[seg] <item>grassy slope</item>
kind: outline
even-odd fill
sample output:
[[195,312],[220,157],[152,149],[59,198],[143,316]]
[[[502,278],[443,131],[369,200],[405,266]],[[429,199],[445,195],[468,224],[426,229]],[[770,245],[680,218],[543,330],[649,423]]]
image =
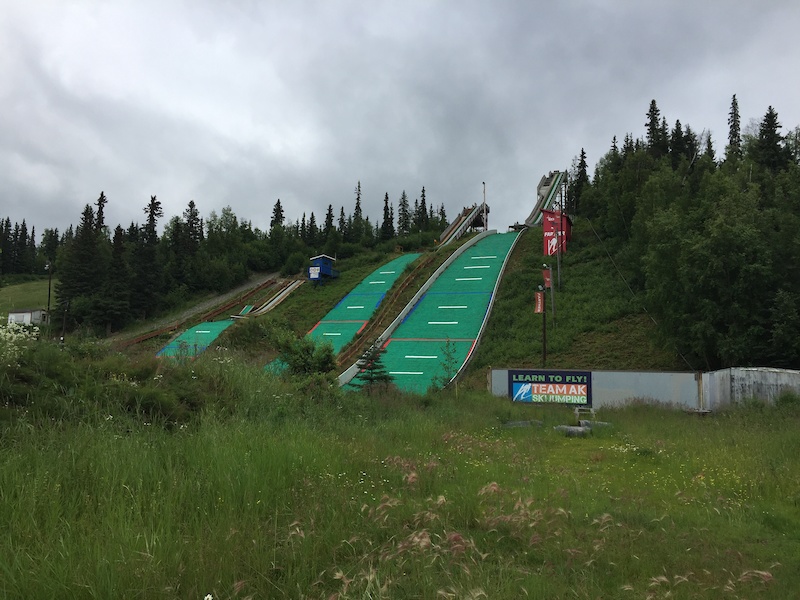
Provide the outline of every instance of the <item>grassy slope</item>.
[[[556,291],[556,326],[553,327],[550,296],[547,300],[547,367],[572,369],[653,370],[688,370],[675,353],[657,344],[654,325],[618,274],[600,243],[590,238],[592,233],[579,225],[574,232],[574,241],[562,259],[561,273],[562,289]],[[516,247],[503,278],[485,334],[467,371],[466,381],[469,385],[485,386],[487,367],[538,368],[542,366],[542,316],[533,312],[534,292],[542,281],[542,265],[547,257],[541,256],[542,234],[541,229],[533,229],[524,233]],[[554,280],[558,270],[553,260]]]
[[[45,308],[47,307],[48,294],[48,281],[46,277],[40,280],[5,286],[0,288],[0,317],[6,317],[10,310]],[[55,292],[57,281],[55,278],[52,282],[51,295],[51,309],[56,303],[56,297]]]

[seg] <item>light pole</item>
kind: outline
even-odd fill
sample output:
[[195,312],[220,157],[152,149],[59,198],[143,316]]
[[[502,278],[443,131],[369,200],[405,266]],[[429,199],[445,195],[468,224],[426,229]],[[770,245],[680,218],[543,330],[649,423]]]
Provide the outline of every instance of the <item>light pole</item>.
[[53,267],[50,261],[48,261],[45,266],[45,267],[48,272],[48,290],[47,313],[47,320],[48,326],[50,323],[50,317],[51,295],[51,289],[52,275]]
[[[546,347],[547,343],[546,332],[547,327],[546,320],[546,304],[542,311],[543,316],[542,333],[542,368],[545,368],[546,364]],[[538,287],[539,293],[541,293],[546,300],[546,287],[540,284]],[[551,295],[552,293],[552,287],[551,289]]]
[[483,183],[483,215],[484,231],[488,230],[487,216],[486,195],[486,186],[485,182],[481,182]]

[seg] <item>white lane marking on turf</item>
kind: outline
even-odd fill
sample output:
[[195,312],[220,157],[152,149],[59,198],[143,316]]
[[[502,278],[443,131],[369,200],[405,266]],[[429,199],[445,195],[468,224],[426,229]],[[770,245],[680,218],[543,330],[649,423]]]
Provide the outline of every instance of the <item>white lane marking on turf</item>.
[[394,375],[423,375],[424,373],[425,372],[417,371],[390,371],[389,374]]
[[395,271],[381,271],[378,273],[383,274],[394,274],[397,272]]
[[456,278],[455,281],[478,281],[484,279],[481,277],[467,277],[463,278]]
[[468,307],[469,306],[463,305],[454,305],[450,306],[446,305],[441,305],[443,306],[438,306],[439,309],[467,309]]
[[342,334],[338,332],[327,332],[322,334],[325,336],[341,336]]
[[195,330],[195,333],[198,334],[206,334],[211,333],[210,330]]
[[497,257],[496,255],[493,255],[489,256],[477,256],[471,257],[472,260],[483,259],[496,259]]
[[456,321],[428,321],[428,324],[433,325],[454,325],[459,323]]
[[476,266],[465,266],[462,268],[467,269],[487,269],[491,267],[488,265],[478,265]]
[[435,355],[428,356],[422,355],[405,355],[406,360],[407,359],[436,359],[439,357]]
[[362,309],[365,307],[362,305],[356,305],[352,306],[347,306],[347,309]]
[[369,284],[384,284],[387,282],[383,281],[370,281]]

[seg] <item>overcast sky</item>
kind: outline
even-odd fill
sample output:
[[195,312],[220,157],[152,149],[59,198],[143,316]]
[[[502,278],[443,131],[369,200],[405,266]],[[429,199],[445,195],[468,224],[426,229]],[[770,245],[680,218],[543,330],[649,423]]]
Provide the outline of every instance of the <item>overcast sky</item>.
[[561,0],[557,2],[442,0],[364,1],[170,0],[0,0],[0,216],[36,227],[38,244],[43,228],[77,224],[83,207],[105,192],[107,225],[142,223],[149,196],[158,195],[167,219],[180,214],[193,199],[204,217],[229,205],[237,216],[266,231],[275,200],[280,198],[289,219],[314,212],[320,224],[329,204],[352,213],[355,185],[361,180],[363,208],[372,221],[380,220],[385,192],[394,206],[405,189],[412,203],[425,185],[428,202],[444,205],[449,217],[482,199],[485,180],[491,227],[502,231],[531,212],[539,179],[550,170],[567,169],[583,146],[592,170],[615,136],[643,137],[647,108],[654,98],[671,128],[677,119],[698,133],[709,129],[719,156],[724,149],[731,96],[737,94],[743,126],[775,107],[784,133],[800,124],[800,44],[795,43],[800,21],[798,0]]

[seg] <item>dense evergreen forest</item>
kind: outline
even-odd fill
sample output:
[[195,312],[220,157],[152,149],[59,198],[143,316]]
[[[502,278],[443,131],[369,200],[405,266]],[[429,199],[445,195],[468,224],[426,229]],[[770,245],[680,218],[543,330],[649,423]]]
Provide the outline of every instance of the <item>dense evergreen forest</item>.
[[203,220],[194,201],[190,201],[182,215],[172,217],[158,235],[159,221],[164,215],[161,203],[154,195],[144,208],[145,223],[131,223],[127,229],[118,224],[112,231],[105,221],[106,195],[102,192],[94,203],[85,205],[78,225],[61,234],[56,230],[45,229],[40,246],[35,245],[35,230],[28,233],[25,221],[12,227],[7,217],[0,228],[1,276],[44,274],[50,269],[56,278],[58,304],[53,311],[53,323],[66,319],[66,328],[80,327],[100,335],[118,330],[133,321],[150,318],[197,295],[209,292],[222,293],[246,281],[251,272],[279,272],[286,277],[301,273],[311,255],[324,253],[344,259],[366,249],[382,252],[431,246],[448,223],[443,204],[436,211],[427,199],[424,186],[412,207],[404,190],[400,196],[396,217],[386,192],[382,221],[373,223],[362,213],[360,181],[355,190],[355,207],[350,215],[341,206],[337,220],[331,204],[321,225],[313,212],[295,221],[288,220],[280,200],[274,204],[268,233],[252,227],[251,221],[240,221],[229,206]]
[[592,178],[588,176],[585,152],[576,160],[568,194],[571,212],[588,221],[633,291],[642,296],[643,302],[665,340],[679,349],[697,370],[734,366],[800,367],[800,126],[783,135],[776,110],[770,106],[762,119],[742,130],[737,98],[733,96],[728,117],[729,133],[723,155],[717,158],[711,137],[704,132],[699,135],[678,120],[671,129],[653,99],[646,114],[646,136],[641,140],[626,134],[620,147],[615,137],[608,152],[599,160]]
[[[664,342],[676,347],[697,370],[732,366],[800,367],[800,126],[783,135],[776,110],[770,106],[762,119],[742,128],[736,95],[731,99],[727,145],[718,158],[711,136],[677,120],[671,128],[654,99],[647,110],[644,138],[626,134],[620,146],[616,137],[590,177],[585,151],[581,151],[571,170],[566,207],[578,223],[584,222],[658,326]],[[46,228],[38,247],[25,222],[12,226],[8,218],[0,224],[0,275],[55,273],[58,282],[55,319],[66,318],[68,327],[78,326],[101,333],[117,330],[132,321],[148,318],[201,293],[226,291],[246,280],[251,272],[301,273],[309,256],[320,252],[345,258],[367,249],[383,252],[430,247],[447,224],[443,203],[437,211],[426,198],[424,187],[412,207],[404,191],[395,209],[386,193],[382,218],[373,222],[361,210],[361,184],[357,184],[352,214],[329,206],[321,224],[313,213],[288,221],[280,200],[275,203],[268,233],[238,219],[229,206],[203,220],[193,200],[181,216],[172,216],[158,236],[158,221],[164,217],[161,204],[154,195],[144,209],[145,221],[111,229],[104,220],[105,194],[85,206],[78,225],[62,233]]]

